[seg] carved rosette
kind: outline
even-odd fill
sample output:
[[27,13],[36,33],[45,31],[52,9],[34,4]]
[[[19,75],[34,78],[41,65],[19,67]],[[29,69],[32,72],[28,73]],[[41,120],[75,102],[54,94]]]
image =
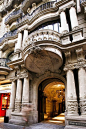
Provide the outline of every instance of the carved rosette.
[[78,115],[78,105],[77,100],[69,100],[67,101],[68,105],[68,114],[73,115]]
[[86,99],[82,100],[81,99],[80,104],[81,114],[84,115],[86,115]]

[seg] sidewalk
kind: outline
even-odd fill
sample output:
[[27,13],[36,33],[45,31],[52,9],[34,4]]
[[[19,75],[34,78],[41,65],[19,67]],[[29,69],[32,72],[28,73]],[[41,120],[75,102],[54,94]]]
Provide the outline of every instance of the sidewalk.
[[2,129],[64,129],[64,126],[62,126],[54,124],[44,123],[40,123],[34,124],[28,127],[21,126],[17,125],[9,124],[4,123],[4,128]]

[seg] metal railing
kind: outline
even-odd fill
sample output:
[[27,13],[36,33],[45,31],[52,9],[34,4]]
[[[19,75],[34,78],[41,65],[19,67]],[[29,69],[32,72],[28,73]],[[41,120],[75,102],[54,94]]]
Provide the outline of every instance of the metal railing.
[[16,10],[18,11],[14,11],[5,19],[5,23],[12,17],[13,17],[19,14],[22,14],[22,11],[20,10]]
[[86,2],[86,0],[80,0],[81,4],[83,2]]
[[50,1],[52,2],[48,2],[46,3],[41,5],[34,10],[31,14],[24,15],[23,14],[21,18],[17,19],[17,24],[18,24],[26,20],[26,19],[30,20],[37,14],[44,10],[49,8],[53,8],[53,4],[57,1]]
[[15,31],[11,31],[4,34],[2,38],[0,38],[0,44],[4,39],[17,35],[17,30],[13,30]]
[[81,4],[85,2],[86,2],[86,0],[80,0],[80,2]]
[[11,61],[7,58],[0,58],[0,66],[4,67],[8,67],[7,64],[7,63]]

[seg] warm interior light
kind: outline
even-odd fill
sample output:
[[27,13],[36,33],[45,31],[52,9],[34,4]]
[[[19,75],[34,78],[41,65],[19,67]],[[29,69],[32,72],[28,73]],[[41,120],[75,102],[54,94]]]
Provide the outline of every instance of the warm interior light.
[[49,120],[49,122],[59,123],[63,123],[63,121],[59,121]]
[[7,99],[7,97],[4,98]]

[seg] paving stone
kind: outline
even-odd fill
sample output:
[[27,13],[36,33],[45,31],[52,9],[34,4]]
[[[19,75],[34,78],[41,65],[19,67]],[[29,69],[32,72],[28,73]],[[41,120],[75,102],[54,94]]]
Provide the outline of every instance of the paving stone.
[[36,123],[38,124],[31,125],[27,127],[16,125],[4,123],[4,128],[2,129],[64,129],[64,126],[62,126],[54,124],[40,123]]

